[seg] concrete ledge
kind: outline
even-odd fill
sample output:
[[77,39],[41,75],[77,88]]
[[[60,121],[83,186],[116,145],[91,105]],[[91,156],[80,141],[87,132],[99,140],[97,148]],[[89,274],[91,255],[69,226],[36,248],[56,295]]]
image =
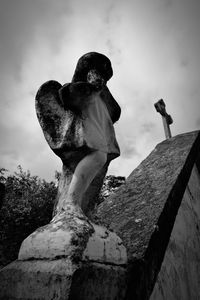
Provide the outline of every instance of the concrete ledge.
[[96,299],[98,294],[98,299],[117,300],[124,299],[126,288],[126,269],[122,267],[93,263],[84,263],[74,264],[69,260],[62,259],[50,261],[43,260],[25,261],[16,261],[1,270],[1,281],[0,300],[53,300],[57,299],[62,300],[71,299],[81,300],[85,299],[90,300]]
[[69,290],[73,273],[78,269],[68,260],[63,260],[47,261],[43,260],[27,261],[21,261],[17,260],[7,266],[1,270],[1,281],[0,298],[1,300],[10,299],[14,300],[17,299],[41,299],[45,300],[49,299],[57,299],[64,300],[69,294]]

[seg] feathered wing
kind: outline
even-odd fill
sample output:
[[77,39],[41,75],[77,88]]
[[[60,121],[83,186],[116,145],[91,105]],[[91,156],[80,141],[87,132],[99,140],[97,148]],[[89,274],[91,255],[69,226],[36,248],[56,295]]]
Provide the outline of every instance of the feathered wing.
[[[59,90],[63,87],[59,82],[51,80],[51,81],[46,82],[41,86],[36,95],[36,111],[38,119],[43,131],[46,140],[53,151],[63,159],[63,152],[71,150],[78,147],[82,147],[84,143],[81,132],[82,132],[82,126],[81,119],[74,114],[71,110],[64,108],[64,104],[59,96]],[[67,101],[67,99],[64,100]]]

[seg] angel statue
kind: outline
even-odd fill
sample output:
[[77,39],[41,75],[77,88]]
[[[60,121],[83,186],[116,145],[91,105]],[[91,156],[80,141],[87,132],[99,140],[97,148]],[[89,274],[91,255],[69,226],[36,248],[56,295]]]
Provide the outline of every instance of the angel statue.
[[[84,55],[79,59],[71,82],[63,85],[52,79],[41,86],[36,95],[36,113],[46,140],[52,150],[62,160],[63,168],[59,181],[57,198],[55,204],[52,219],[49,223],[38,228],[24,239],[19,250],[18,259],[9,266],[2,275],[4,284],[8,278],[12,279],[11,287],[3,289],[8,297],[1,298],[18,299],[76,299],[92,299],[96,294],[96,289],[100,291],[99,285],[102,280],[105,284],[111,279],[113,284],[109,296],[114,297],[119,293],[116,287],[122,278],[122,287],[126,283],[122,277],[126,278],[127,251],[122,239],[113,230],[109,230],[101,220],[97,221],[94,216],[94,209],[99,201],[98,197],[110,161],[121,154],[116,139],[113,125],[120,117],[121,109],[111,94],[106,84],[113,74],[111,62],[105,55],[95,52],[91,52]],[[101,294],[104,299],[105,293]]]
[[53,215],[53,223],[62,215],[75,215],[76,217],[83,218],[90,215],[96,204],[98,196],[100,190],[110,161],[120,155],[120,151],[116,138],[113,124],[119,119],[121,112],[120,107],[111,94],[107,86],[107,81],[112,77],[113,72],[110,60],[105,55],[95,52],[91,52],[82,56],[78,61],[71,83],[67,83],[62,86],[58,81],[51,80],[43,84],[38,91],[36,97],[36,108],[37,116],[45,137],[50,147],[61,159],[63,163],[63,171],[59,183],[58,193]]

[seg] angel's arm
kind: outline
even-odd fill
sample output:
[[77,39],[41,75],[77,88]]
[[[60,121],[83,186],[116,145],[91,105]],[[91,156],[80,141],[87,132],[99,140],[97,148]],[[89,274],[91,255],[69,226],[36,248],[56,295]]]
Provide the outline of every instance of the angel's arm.
[[121,109],[119,105],[110,92],[107,86],[103,86],[105,87],[102,89],[101,95],[102,99],[106,105],[108,110],[113,123],[114,123],[119,120],[121,113]]
[[62,86],[59,90],[59,95],[62,102],[66,111],[68,109],[72,110],[82,110],[88,103],[88,101],[89,97],[93,91],[93,88],[91,84],[83,82],[78,82],[76,83],[68,83]]

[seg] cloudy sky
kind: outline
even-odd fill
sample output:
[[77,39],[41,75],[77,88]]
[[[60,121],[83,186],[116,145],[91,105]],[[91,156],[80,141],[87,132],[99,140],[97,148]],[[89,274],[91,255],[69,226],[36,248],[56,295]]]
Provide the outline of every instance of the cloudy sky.
[[154,103],[162,97],[165,101],[168,113],[172,115],[174,122],[171,127],[173,135],[200,129],[200,0],[105,0],[0,0],[0,142],[0,167],[6,168],[12,173],[20,163],[25,171],[29,169],[32,173],[48,180],[53,179],[55,170],[61,170],[61,162],[50,149],[46,142],[36,117],[34,102],[35,95],[40,85],[50,79],[54,79],[63,84],[71,80],[78,58],[85,53],[95,51],[103,53],[111,59],[114,71],[114,75],[108,83],[111,92],[122,108],[121,118],[115,126],[117,138],[121,149],[121,157],[113,161],[109,170],[110,174],[127,176],[150,152],[156,145],[164,139],[164,135],[161,117],[155,110]]

